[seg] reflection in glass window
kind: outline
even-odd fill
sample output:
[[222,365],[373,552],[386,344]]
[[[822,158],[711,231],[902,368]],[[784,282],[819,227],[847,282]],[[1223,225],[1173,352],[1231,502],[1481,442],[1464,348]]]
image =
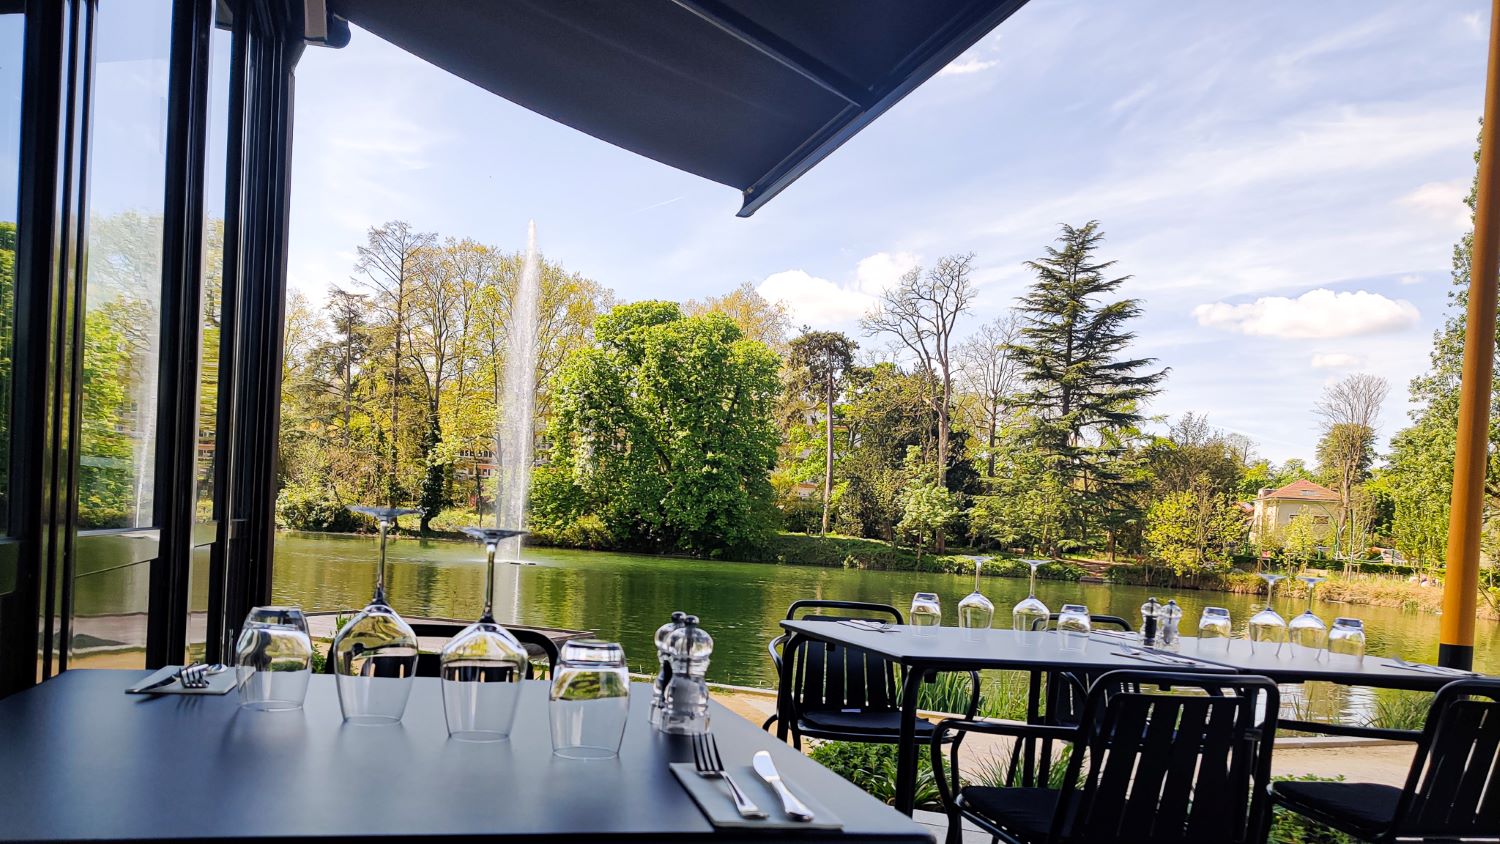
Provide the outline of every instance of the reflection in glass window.
[[0,533],[4,533],[8,516],[8,471],[14,299],[20,128],[24,15],[17,13],[0,14]]
[[156,428],[170,19],[170,1],[129,2],[104,0],[97,11],[90,170],[90,195],[78,526],[82,529],[145,526],[153,522],[154,438]]
[[229,81],[229,64],[232,36],[228,30],[214,28],[211,37],[209,112],[204,181],[204,220],[201,301],[202,309],[196,474],[197,521],[213,520],[213,469],[216,444],[218,381],[221,334],[225,187],[227,156]]

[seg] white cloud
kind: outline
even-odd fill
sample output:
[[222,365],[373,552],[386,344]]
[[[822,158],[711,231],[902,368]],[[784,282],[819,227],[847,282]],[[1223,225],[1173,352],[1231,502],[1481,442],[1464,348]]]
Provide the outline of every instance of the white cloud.
[[1462,21],[1472,34],[1478,36],[1484,34],[1481,25],[1481,17],[1479,12],[1472,12],[1462,16]]
[[851,323],[868,311],[874,302],[874,297],[853,286],[843,286],[798,269],[778,272],[769,276],[758,285],[757,291],[768,300],[782,302],[788,309],[794,323],[821,327]]
[[1362,364],[1362,359],[1357,356],[1345,353],[1317,353],[1311,356],[1310,364],[1313,368],[1347,369],[1356,367]]
[[1417,324],[1420,314],[1415,305],[1406,300],[1392,300],[1380,294],[1366,291],[1340,292],[1320,288],[1305,293],[1295,299],[1284,297],[1263,297],[1244,304],[1213,303],[1197,305],[1192,312],[1200,325],[1252,336],[1265,336],[1292,339],[1348,337],[1404,330]]
[[866,294],[877,295],[896,284],[904,273],[919,263],[916,255],[906,252],[891,253],[879,252],[858,261],[856,273],[858,290]]
[[939,71],[938,76],[950,76],[969,75],[979,73],[996,66],[998,62],[994,60],[982,60],[975,58],[968,58],[960,57],[949,64]]
[[1398,280],[1400,284],[1409,286],[1422,283],[1423,279],[1421,275],[1415,274],[1406,274],[1401,276]]
[[1460,229],[1466,229],[1470,224],[1470,212],[1464,201],[1469,188],[1469,181],[1460,179],[1450,181],[1425,183],[1401,198],[1400,202],[1421,212],[1434,219],[1448,223]]

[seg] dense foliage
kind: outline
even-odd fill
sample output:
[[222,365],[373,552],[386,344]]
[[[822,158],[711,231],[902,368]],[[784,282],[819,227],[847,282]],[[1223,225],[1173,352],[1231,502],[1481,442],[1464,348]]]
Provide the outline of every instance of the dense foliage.
[[676,303],[644,302],[616,307],[597,321],[593,343],[572,352],[556,380],[556,413],[549,436],[552,449],[550,465],[539,472],[532,499],[533,522],[544,528],[562,529],[579,518],[598,517],[619,546],[717,555],[758,544],[774,527],[770,477],[779,438],[769,419],[779,390],[777,357],[762,343],[745,338],[733,321],[718,312],[685,318]]

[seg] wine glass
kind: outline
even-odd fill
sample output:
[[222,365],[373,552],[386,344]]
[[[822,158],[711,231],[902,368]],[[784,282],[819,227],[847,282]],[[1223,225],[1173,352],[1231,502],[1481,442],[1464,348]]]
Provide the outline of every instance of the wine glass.
[[1227,653],[1231,641],[1232,629],[1230,613],[1226,608],[1216,607],[1204,607],[1198,626],[1199,648],[1213,640],[1222,639],[1224,643],[1224,648]]
[[1308,607],[1288,624],[1288,634],[1292,647],[1293,655],[1310,654],[1316,659],[1326,646],[1328,635],[1328,627],[1312,610],[1314,590],[1318,584],[1324,582],[1327,578],[1316,576],[1299,576],[1298,579],[1307,584]]
[[912,626],[921,628],[941,626],[941,609],[938,594],[927,592],[919,592],[914,595],[910,610],[910,622]]
[[973,592],[960,601],[958,605],[958,618],[960,627],[972,629],[988,629],[992,625],[995,609],[994,604],[980,592],[981,565],[993,558],[976,556],[972,558],[975,568],[975,587]]
[[390,507],[350,506],[351,511],[375,517],[379,530],[379,556],[372,601],[339,631],[332,644],[331,652],[341,709],[345,721],[356,724],[394,724],[400,722],[409,696],[418,656],[418,640],[412,628],[387,604],[385,590],[387,532],[400,516],[420,512],[412,509]]
[[1252,653],[1280,653],[1281,645],[1287,641],[1287,628],[1285,620],[1272,609],[1272,599],[1275,583],[1285,578],[1284,575],[1265,573],[1258,575],[1268,583],[1267,605],[1249,620],[1249,637],[1251,644]]
[[1084,651],[1092,626],[1089,611],[1085,605],[1075,604],[1067,604],[1062,607],[1057,624],[1057,630],[1061,637],[1063,650]]
[[1023,644],[1032,643],[1036,638],[1031,634],[1044,630],[1050,615],[1050,609],[1036,597],[1036,581],[1038,568],[1048,561],[1041,559],[1026,559],[1022,561],[1030,565],[1030,589],[1028,597],[1015,605],[1013,609],[1013,629],[1022,634],[1020,638]]
[[463,529],[465,533],[482,541],[486,549],[486,583],[483,609],[479,620],[465,628],[446,644],[440,654],[440,673],[446,720],[450,737],[468,741],[496,741],[508,739],[513,722],[519,693],[530,655],[508,630],[495,621],[493,614],[495,583],[495,560],[498,543],[503,539],[524,535],[524,531],[492,528],[470,527]]
[[1365,653],[1366,639],[1362,622],[1358,619],[1346,617],[1337,617],[1328,636],[1328,649],[1331,660],[1350,661],[1357,665],[1361,664]]

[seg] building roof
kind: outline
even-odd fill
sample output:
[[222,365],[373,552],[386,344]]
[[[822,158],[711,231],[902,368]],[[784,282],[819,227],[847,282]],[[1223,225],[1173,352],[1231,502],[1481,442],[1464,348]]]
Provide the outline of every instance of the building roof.
[[748,215],[911,92],[1022,6],[1026,0],[823,0],[810,3],[769,0],[576,0],[564,3],[542,0],[412,2],[408,0],[329,0],[337,15],[460,77],[520,105],[610,143],[744,192],[741,216]]
[[1317,483],[1304,479],[1300,479],[1268,493],[1263,492],[1261,497],[1269,499],[1291,500],[1339,501],[1339,497],[1337,493]]

